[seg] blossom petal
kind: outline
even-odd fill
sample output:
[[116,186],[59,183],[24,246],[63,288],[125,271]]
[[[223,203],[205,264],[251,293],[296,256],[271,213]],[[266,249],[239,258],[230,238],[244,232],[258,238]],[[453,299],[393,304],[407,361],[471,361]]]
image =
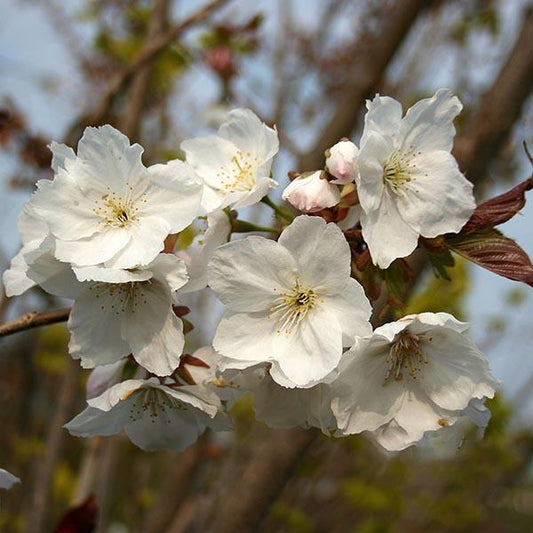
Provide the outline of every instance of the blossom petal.
[[126,233],[130,239],[127,246],[120,247],[115,255],[105,261],[107,267],[118,268],[129,268],[141,265],[147,265],[164,249],[164,239],[169,235],[169,225],[164,219],[157,217],[145,217],[140,221],[128,227]]
[[289,334],[284,331],[276,332],[273,343],[273,350],[277,361],[282,372],[296,387],[308,387],[317,383],[328,375],[338,364],[342,355],[342,334],[340,326],[332,313],[322,307],[318,307],[309,312],[305,318]]
[[338,378],[331,383],[332,402],[331,407],[337,421],[339,429],[343,435],[360,433],[364,431],[372,431],[389,422],[393,417],[402,385],[397,382],[387,383],[384,387],[384,380],[386,373],[386,353],[383,345],[367,338],[356,341],[353,348],[344,355],[343,366]]
[[377,132],[371,131],[365,135],[364,144],[362,143],[358,160],[359,172],[356,178],[358,196],[361,206],[364,211],[370,211],[378,208],[384,193],[384,183],[383,179],[384,167],[390,155],[394,150],[394,144],[391,137],[387,137]]
[[230,141],[240,148],[244,152],[252,152],[260,161],[266,161],[272,158],[279,150],[279,142],[276,130],[267,126],[250,109],[234,109],[229,114],[229,120],[222,124],[217,132],[219,136]]
[[416,164],[410,174],[412,180],[403,190],[404,194],[400,194],[397,198],[397,204],[403,219],[423,236],[433,237],[449,232],[458,233],[472,214],[476,206],[472,191],[474,186],[467,180],[459,170],[455,159],[450,153],[443,151],[433,151],[424,153],[413,159]]
[[66,240],[56,240],[55,255],[58,260],[69,263],[74,263],[80,266],[94,265],[108,261],[120,250],[124,249],[125,247],[130,248],[131,234],[126,228],[120,228],[106,227],[101,231],[90,236],[82,239],[70,241]]
[[143,216],[163,218],[169,225],[169,233],[176,233],[182,230],[192,222],[199,212],[202,193],[202,182],[191,167],[182,161],[175,160],[167,163],[154,165],[148,168],[148,173],[150,177],[150,182],[145,190],[146,202],[141,210]]
[[439,327],[435,327],[431,332],[431,337],[422,343],[421,347],[429,362],[422,370],[424,374],[421,384],[431,400],[443,408],[451,410],[460,410],[465,408],[472,398],[493,397],[498,382],[490,375],[488,363],[474,344],[467,338],[455,331]]
[[433,97],[420,100],[409,109],[402,121],[399,131],[399,136],[402,140],[402,147],[406,149],[427,151],[441,150],[451,152],[455,131],[453,120],[461,111],[463,106],[457,97],[448,89],[439,89]]
[[131,351],[130,346],[122,339],[120,325],[120,316],[112,306],[119,303],[113,297],[109,295],[107,287],[100,289],[94,284],[88,284],[87,288],[77,297],[68,321],[67,326],[71,334],[69,349],[71,356],[76,359],[81,359],[83,368],[91,368],[97,365],[103,365],[113,363],[122,357],[128,355]]
[[405,257],[415,250],[418,242],[418,233],[405,222],[398,211],[394,200],[386,190],[382,197],[381,204],[377,210],[362,213],[361,218],[363,237],[368,245],[373,262],[383,269],[388,268],[397,257]]
[[297,270],[296,262],[288,251],[278,243],[261,237],[252,236],[223,245],[214,253],[208,268],[208,276],[209,284],[227,307],[234,311],[246,311],[253,312],[269,309],[274,298],[293,284]]
[[396,133],[399,129],[401,123],[403,111],[400,103],[391,97],[376,95],[373,100],[367,100],[366,105],[368,111],[365,116],[365,130],[361,139],[361,148],[366,140],[365,133],[372,130],[378,132],[384,137],[388,137]]
[[360,284],[352,278],[349,278],[342,289],[338,294],[324,297],[324,304],[336,317],[341,327],[343,334],[343,346],[352,346],[355,336],[364,336],[372,333],[372,328],[369,322],[372,309],[370,304]]
[[299,276],[303,284],[309,286],[316,291],[323,289],[328,293],[335,293],[341,290],[350,274],[351,256],[349,246],[340,229],[333,223],[327,224],[321,217],[312,217],[304,215],[295,218],[291,225],[284,230],[279,238],[278,243],[287,249],[293,256],[299,267]]

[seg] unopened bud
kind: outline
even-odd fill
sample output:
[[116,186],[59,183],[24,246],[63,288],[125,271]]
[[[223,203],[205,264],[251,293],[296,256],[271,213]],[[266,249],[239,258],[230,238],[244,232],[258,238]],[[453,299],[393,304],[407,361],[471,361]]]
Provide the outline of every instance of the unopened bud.
[[338,188],[327,181],[324,172],[320,171],[304,174],[291,182],[283,192],[282,198],[287,201],[293,206],[300,211],[308,213],[317,212],[329,207],[332,207],[338,204],[340,200],[340,193]]
[[332,183],[339,184],[346,184],[354,181],[357,174],[357,159],[359,154],[359,150],[355,144],[348,140],[342,140],[326,151],[326,169],[330,174],[336,178]]

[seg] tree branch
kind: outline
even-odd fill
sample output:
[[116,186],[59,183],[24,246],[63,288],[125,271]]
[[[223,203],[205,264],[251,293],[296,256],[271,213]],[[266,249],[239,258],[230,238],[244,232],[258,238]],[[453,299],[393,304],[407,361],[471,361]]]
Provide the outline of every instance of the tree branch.
[[192,26],[206,19],[211,13],[227,4],[229,0],[214,0],[205,6],[189,16],[177,25],[172,26],[159,36],[147,42],[136,58],[121,70],[111,79],[98,107],[91,113],[87,121],[90,124],[100,124],[107,116],[115,98],[133,76],[137,70],[142,68],[154,58],[160,52],[180,36],[186,30]]
[[396,2],[384,13],[379,25],[379,31],[374,31],[371,36],[364,35],[355,47],[360,52],[354,55],[354,60],[351,66],[352,74],[345,88],[341,91],[332,116],[328,123],[324,126],[322,134],[310,151],[301,157],[298,163],[298,170],[304,171],[322,168],[324,164],[324,151],[329,148],[343,137],[349,136],[356,124],[359,112],[368,96],[373,92],[382,78],[386,68],[399,48],[421,11],[432,3],[425,0],[402,0]]
[[10,322],[0,325],[0,337],[7,336],[18,332],[23,331],[37,327],[67,321],[71,311],[70,307],[48,312],[30,312]]

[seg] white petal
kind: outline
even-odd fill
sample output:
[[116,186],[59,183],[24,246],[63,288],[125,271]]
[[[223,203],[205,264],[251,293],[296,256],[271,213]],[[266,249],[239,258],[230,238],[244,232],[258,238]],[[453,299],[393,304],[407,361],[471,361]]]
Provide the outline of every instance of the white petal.
[[16,483],[20,483],[20,479],[12,474],[5,470],[0,468],[0,488],[3,489],[8,489],[8,490]]
[[117,250],[115,255],[105,260],[106,266],[114,268],[130,268],[142,265],[148,265],[164,249],[164,240],[169,234],[169,226],[167,222],[161,218],[151,217],[145,217],[137,223],[125,228],[130,239],[127,246],[123,246]]
[[141,210],[143,216],[151,216],[163,218],[169,225],[169,232],[174,233],[181,231],[192,222],[199,212],[203,188],[202,182],[191,167],[182,161],[175,160],[165,164],[157,164],[148,168],[150,183],[145,192],[147,202]]
[[[263,313],[233,313],[227,312],[221,320],[216,331],[213,342],[213,348],[223,356],[239,361],[251,362],[247,366],[252,366],[262,361],[267,361],[274,358],[273,347],[273,340],[276,328],[276,322],[268,317]],[[231,368],[224,364],[224,360],[221,360],[221,368]]]
[[80,282],[87,281],[99,281],[109,283],[123,283],[139,281],[145,281],[151,278],[153,275],[152,270],[142,269],[127,270],[107,268],[103,266],[98,265],[96,266],[91,266],[79,267],[73,266],[72,269]]
[[384,385],[384,380],[386,373],[386,352],[387,346],[373,339],[361,339],[343,357],[343,367],[338,378],[331,383],[332,402],[331,406],[342,434],[355,434],[366,430],[373,431],[392,419],[404,384],[393,382]]
[[354,279],[348,278],[344,286],[337,295],[325,296],[323,305],[336,316],[343,333],[343,346],[352,346],[355,336],[364,336],[372,333],[372,328],[369,322],[372,309],[370,304],[360,284]]
[[233,311],[248,311],[252,312],[269,309],[275,297],[286,290],[288,284],[292,285],[296,272],[296,262],[288,251],[278,243],[261,237],[251,236],[246,238],[223,245],[214,253],[208,268],[208,278],[210,287],[214,290],[225,305]]
[[361,141],[361,150],[367,135],[371,131],[376,132],[384,136],[392,136],[397,134],[401,123],[403,111],[400,103],[391,97],[383,97],[376,95],[373,100],[367,100],[366,105],[368,111],[365,116],[365,126]]
[[229,118],[225,123],[221,125],[218,132],[219,136],[230,141],[238,147],[242,152],[250,152],[263,162],[270,159],[279,151],[279,144],[277,131],[267,126],[249,109],[235,109],[229,113]]
[[455,131],[453,121],[460,112],[463,106],[457,97],[448,89],[439,89],[433,97],[420,100],[408,110],[401,124],[398,137],[402,139],[402,147],[425,151],[442,150],[450,152],[452,148]]
[[[334,315],[322,306],[310,311],[300,323],[288,334],[284,331],[275,334],[273,345],[273,358],[277,361],[282,372],[296,387],[309,387],[324,379],[338,364],[342,355],[342,331]],[[275,375],[271,376],[275,379]]]
[[184,340],[182,322],[175,316],[171,306],[171,296],[170,289],[161,282],[154,279],[149,282],[140,284],[136,289],[137,304],[136,308],[121,315],[121,327],[122,337],[128,344],[137,362],[149,371],[160,376],[169,376],[178,365],[183,350]]
[[[256,182],[255,187],[248,193],[242,195],[240,199],[233,204],[235,208],[243,208],[248,207],[257,203],[268,193],[269,189],[274,188],[278,186],[278,182],[268,177],[259,177]],[[227,205],[228,205],[232,202],[228,202]]]
[[118,228],[106,227],[97,233],[85,238],[81,238],[77,240],[56,240],[55,257],[61,261],[72,263],[82,266],[99,264],[109,260],[118,252],[126,247],[130,248],[131,234],[126,228]]
[[128,422],[131,415],[131,406],[126,402],[122,402],[122,404],[111,411],[106,412],[93,407],[88,407],[64,426],[72,435],[80,437],[103,436],[109,436],[114,435],[120,432]]
[[[105,125],[98,127],[87,127],[78,145],[78,164],[85,170],[76,175],[78,185],[83,190],[94,187],[95,183],[99,183],[105,187],[109,187],[116,192],[121,191],[126,185],[135,186],[140,178],[147,172],[140,159],[144,149],[138,144],[130,145],[129,139],[120,132],[109,125]],[[68,169],[74,173],[74,165]]]
[[324,289],[328,292],[338,292],[344,285],[350,273],[351,256],[349,246],[340,229],[333,223],[328,224],[321,218],[302,215],[295,219],[281,234],[278,243],[287,248],[299,265],[299,275],[301,282],[316,291]]
[[468,339],[459,333],[445,328],[437,327],[431,331],[429,339],[421,344],[421,348],[430,362],[422,369],[423,375],[420,384],[434,402],[443,408],[453,410],[460,410],[466,408],[472,397],[480,398],[493,396],[498,382],[489,374],[488,363],[474,344]]
[[358,160],[359,172],[356,178],[358,196],[361,206],[364,211],[370,211],[378,208],[385,190],[383,178],[385,164],[394,150],[394,145],[390,137],[386,137],[371,130],[365,137],[364,143],[361,144],[360,154]]
[[3,281],[5,292],[8,297],[16,296],[20,295],[37,284],[28,275],[28,266],[24,258],[24,248],[22,248],[16,256],[11,261],[10,268],[3,273]]
[[107,285],[102,288],[95,284],[89,284],[87,288],[79,295],[74,304],[67,325],[71,335],[69,350],[73,358],[82,360],[82,366],[86,368],[113,363],[131,352],[130,346],[122,339],[120,324],[120,314],[118,310],[122,307],[119,301],[119,296],[109,296]]
[[171,291],[179,290],[188,280],[187,269],[185,263],[175,255],[163,253],[158,255],[153,262],[146,267],[153,272],[153,277],[169,285]]
[[202,177],[206,184],[213,189],[221,189],[221,179],[217,175],[227,166],[232,164],[231,159],[237,153],[237,148],[233,143],[219,137],[213,136],[196,138],[183,141],[179,147],[185,152],[187,163],[192,166],[198,175]]
[[120,403],[129,399],[135,391],[159,382],[154,378],[147,380],[142,380],[132,379],[124,381],[115,385],[96,398],[89,399],[87,403],[91,407],[96,408],[103,411],[108,412],[115,408]]
[[65,168],[66,161],[73,160],[76,158],[76,154],[75,154],[73,149],[64,144],[62,144],[52,141],[49,147],[52,153],[52,158],[51,167],[54,172],[56,172],[61,168]]
[[476,206],[472,191],[473,185],[461,173],[454,158],[450,153],[442,151],[432,151],[413,158],[413,162],[417,165],[410,173],[412,181],[408,183],[404,190],[404,194],[400,194],[397,198],[397,205],[403,219],[413,228],[425,237],[434,237],[448,232],[455,233],[459,232],[472,214]]
[[385,191],[378,209],[367,213],[363,212],[361,218],[363,236],[368,246],[373,262],[383,269],[388,268],[395,259],[405,257],[414,251],[418,242],[418,233],[403,220],[396,206],[395,200],[391,197],[389,192]]

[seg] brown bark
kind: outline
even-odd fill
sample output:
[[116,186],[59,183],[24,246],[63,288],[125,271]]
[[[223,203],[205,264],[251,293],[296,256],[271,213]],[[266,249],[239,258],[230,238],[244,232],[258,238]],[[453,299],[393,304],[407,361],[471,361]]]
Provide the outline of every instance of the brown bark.
[[0,337],[7,336],[22,331],[45,325],[67,321],[70,313],[70,308],[64,308],[55,311],[45,312],[30,312],[10,322],[0,325]]
[[512,51],[497,78],[483,99],[478,111],[473,115],[462,133],[456,140],[454,153],[461,169],[471,181],[475,183],[483,179],[489,163],[498,153],[509,134],[513,125],[520,116],[523,105],[533,88],[533,48],[531,44],[533,40],[533,8],[525,9],[525,16],[521,31]]
[[[154,55],[151,59],[138,69],[133,78],[129,92],[127,109],[124,114],[119,128],[130,140],[134,141],[138,136],[141,115],[147,98],[151,75],[153,70],[153,65],[158,55]],[[156,0],[147,30],[146,41],[147,44],[155,40],[163,31],[167,25],[168,0]]]
[[64,441],[65,431],[62,426],[68,421],[70,408],[74,399],[80,373],[79,363],[68,357],[67,362],[67,368],[62,381],[53,418],[50,424],[46,443],[45,454],[37,469],[36,478],[33,489],[33,498],[29,515],[28,533],[38,533],[45,531],[46,519],[46,514],[49,507],[49,501],[51,494],[51,489],[57,461],[60,456]]

